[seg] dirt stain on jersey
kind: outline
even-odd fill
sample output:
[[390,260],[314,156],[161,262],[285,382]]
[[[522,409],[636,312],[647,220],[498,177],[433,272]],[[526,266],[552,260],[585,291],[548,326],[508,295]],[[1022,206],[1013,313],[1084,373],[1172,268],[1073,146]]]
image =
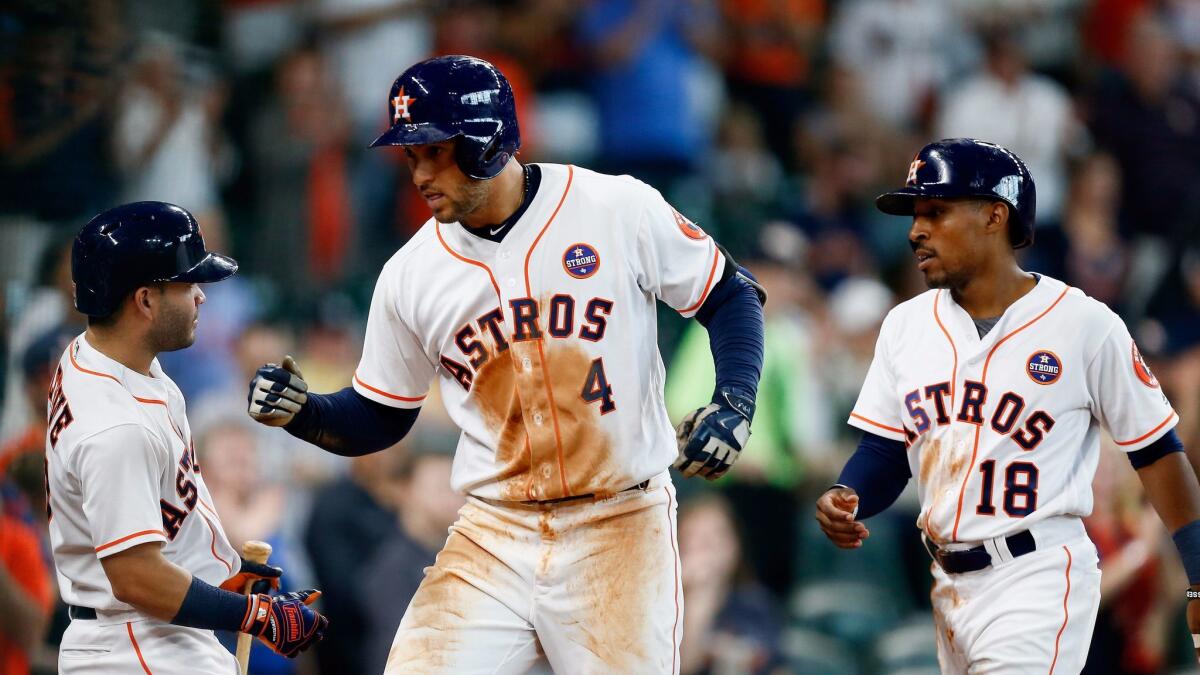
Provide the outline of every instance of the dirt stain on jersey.
[[509,349],[491,357],[476,375],[472,390],[485,422],[496,434],[496,460],[502,500],[545,500],[585,494],[604,496],[628,487],[628,479],[611,460],[611,440],[600,424],[600,401],[586,402],[582,396],[594,360],[580,345],[568,342],[549,340],[511,343]]

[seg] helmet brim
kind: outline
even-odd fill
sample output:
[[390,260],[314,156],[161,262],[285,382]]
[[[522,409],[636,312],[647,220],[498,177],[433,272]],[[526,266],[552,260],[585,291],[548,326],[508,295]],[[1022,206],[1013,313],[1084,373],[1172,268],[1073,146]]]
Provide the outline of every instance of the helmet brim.
[[192,268],[165,280],[170,281],[189,283],[211,283],[223,280],[235,274],[239,267],[237,262],[231,257],[216,253],[210,252],[203,260]]
[[395,124],[371,143],[369,147],[421,145],[438,143],[446,141],[458,136],[462,133],[460,130],[447,128],[440,125],[428,123],[420,124]]
[[936,185],[920,185],[906,187],[879,195],[874,202],[878,210],[889,215],[910,216],[914,215],[916,199],[966,199],[975,198],[1005,201],[997,195],[985,192],[973,193],[964,193],[948,186],[944,189]]

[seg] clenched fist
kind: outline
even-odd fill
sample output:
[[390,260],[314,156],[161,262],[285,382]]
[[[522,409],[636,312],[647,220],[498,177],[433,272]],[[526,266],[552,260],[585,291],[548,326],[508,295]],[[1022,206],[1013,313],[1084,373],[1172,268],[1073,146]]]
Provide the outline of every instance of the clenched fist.
[[869,531],[864,524],[856,520],[859,498],[854,489],[843,487],[834,487],[824,493],[816,502],[816,519],[825,535],[838,547],[846,549],[858,548],[869,535]]
[[250,384],[248,396],[248,413],[255,420],[265,425],[281,427],[287,425],[295,416],[306,402],[308,385],[303,379],[299,369],[291,355],[284,358],[281,366],[271,363],[259,368]]

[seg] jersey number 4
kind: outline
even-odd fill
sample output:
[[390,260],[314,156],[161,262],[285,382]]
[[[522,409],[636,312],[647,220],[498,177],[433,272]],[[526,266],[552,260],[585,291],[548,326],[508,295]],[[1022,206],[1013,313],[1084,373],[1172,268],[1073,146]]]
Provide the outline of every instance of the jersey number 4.
[[591,403],[599,401],[601,414],[606,414],[616,409],[612,396],[612,388],[609,384],[606,377],[603,364],[603,359],[598,357],[591,362],[581,394],[582,399],[586,402]]
[[[1009,464],[1004,473],[1003,510],[1011,517],[1024,517],[1036,510],[1039,470],[1033,463],[1024,461],[1014,461]],[[993,516],[996,512],[993,502],[996,462],[993,458],[980,463],[979,470],[982,475],[981,500],[976,510],[979,515]]]

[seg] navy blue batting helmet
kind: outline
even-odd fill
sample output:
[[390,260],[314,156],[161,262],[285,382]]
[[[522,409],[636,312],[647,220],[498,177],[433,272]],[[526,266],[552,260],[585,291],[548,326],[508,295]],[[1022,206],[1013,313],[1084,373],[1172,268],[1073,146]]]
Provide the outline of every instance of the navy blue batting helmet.
[[993,143],[966,138],[940,140],[925,146],[910,165],[905,187],[876,197],[876,204],[880,211],[894,215],[913,215],[915,198],[944,198],[973,197],[1003,201],[1010,206],[1010,240],[1014,248],[1029,246],[1034,238],[1036,195],[1034,182],[1024,162],[1011,151]]
[[73,242],[71,267],[75,290],[75,308],[88,316],[103,317],[112,314],[127,295],[141,285],[165,281],[192,283],[209,283],[227,278],[237,271],[238,265],[231,257],[206,251],[197,221],[186,209],[164,202],[146,201],[117,206],[94,217],[78,233]]
[[489,179],[497,176],[521,145],[512,89],[504,75],[491,63],[474,57],[455,55],[432,58],[412,66],[396,79],[389,93],[388,110],[392,126],[372,143],[370,147],[430,144],[457,138],[456,161],[463,173],[475,179]]

